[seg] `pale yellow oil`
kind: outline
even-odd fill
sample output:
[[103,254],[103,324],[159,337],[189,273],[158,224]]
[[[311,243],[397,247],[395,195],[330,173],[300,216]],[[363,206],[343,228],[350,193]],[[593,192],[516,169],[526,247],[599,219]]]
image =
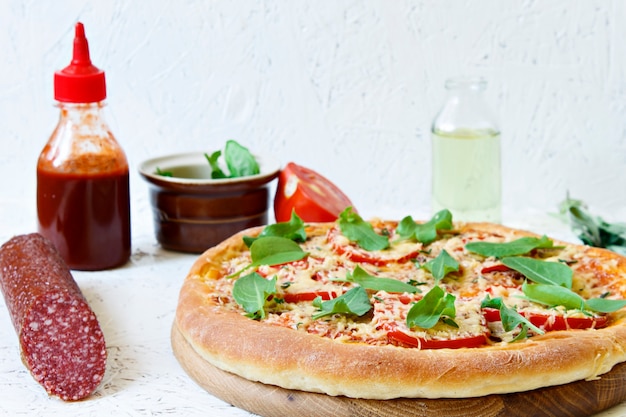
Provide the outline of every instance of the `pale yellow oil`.
[[433,173],[432,180],[432,205],[433,213],[445,208],[452,212],[454,221],[485,221],[499,223],[501,219],[501,177],[500,154],[500,132],[491,131],[457,130],[451,133],[434,130],[432,136]]

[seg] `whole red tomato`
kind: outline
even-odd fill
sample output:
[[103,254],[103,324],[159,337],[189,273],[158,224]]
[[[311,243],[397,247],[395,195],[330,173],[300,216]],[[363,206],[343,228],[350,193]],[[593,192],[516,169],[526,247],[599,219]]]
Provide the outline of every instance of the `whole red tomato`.
[[304,222],[328,222],[335,221],[343,210],[353,204],[338,187],[321,175],[310,169],[291,162],[280,172],[274,203],[275,218],[277,222],[285,222],[290,220],[293,209]]

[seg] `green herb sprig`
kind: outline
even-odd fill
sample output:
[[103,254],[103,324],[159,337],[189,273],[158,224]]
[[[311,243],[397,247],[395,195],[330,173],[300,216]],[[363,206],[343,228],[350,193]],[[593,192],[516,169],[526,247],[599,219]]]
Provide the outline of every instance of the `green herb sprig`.
[[429,261],[424,264],[422,268],[430,272],[435,280],[436,283],[439,283],[446,275],[450,273],[459,271],[460,265],[446,250],[442,250],[436,258]]
[[523,257],[509,257],[501,260],[505,265],[521,273],[536,284],[524,283],[521,288],[526,298],[531,301],[551,307],[562,306],[568,309],[577,309],[584,312],[589,311],[593,312],[608,313],[616,311],[626,306],[626,300],[615,300],[603,298],[594,298],[585,300],[584,298],[572,291],[572,279],[573,271],[568,266],[561,263],[533,259]]
[[586,205],[580,200],[571,199],[568,194],[566,198],[559,206],[559,211],[564,220],[569,223],[570,226],[584,244],[608,249],[620,254],[626,256],[626,223],[611,223],[598,216],[591,214]]
[[375,276],[369,274],[360,266],[358,264],[352,272],[348,271],[345,280],[334,280],[336,281],[353,282],[369,290],[376,291],[383,291],[391,293],[416,293],[421,292],[419,289],[412,285],[395,279]]
[[521,273],[529,279],[537,283],[572,288],[573,270],[563,263],[547,261],[543,260],[526,257],[507,257],[502,259],[502,263],[508,267]]
[[531,301],[551,307],[558,306],[562,306],[568,309],[576,309],[585,312],[589,311],[603,313],[608,313],[616,311],[626,306],[626,300],[617,300],[602,298],[597,298],[585,299],[568,288],[554,285],[542,284],[530,284],[525,282],[522,286],[523,294]]
[[299,244],[292,240],[284,237],[274,236],[267,236],[262,238],[257,239],[251,244],[250,249],[251,263],[241,270],[229,276],[231,278],[238,276],[243,272],[249,269],[258,267],[262,265],[267,265],[272,266],[300,260],[308,256],[308,252],[303,251]]
[[436,213],[428,222],[420,224],[415,222],[411,216],[407,216],[401,220],[398,225],[397,232],[400,237],[404,239],[413,239],[425,244],[429,244],[436,240],[438,235],[438,231],[443,230],[450,230],[453,228],[452,215],[450,211],[445,209]]
[[268,297],[276,293],[276,277],[270,280],[264,278],[259,274],[254,272],[238,279],[234,284],[232,293],[235,300],[246,312],[248,317],[255,319],[262,319],[266,316],[264,307]]
[[342,234],[352,241],[357,243],[359,246],[368,251],[383,250],[390,246],[388,237],[379,234],[375,232],[371,224],[362,219],[360,215],[354,211],[352,207],[348,207],[340,213],[337,221],[341,230]]
[[535,326],[528,320],[520,314],[513,308],[507,307],[504,303],[502,297],[500,297],[493,299],[488,296],[482,301],[481,308],[494,308],[499,310],[503,329],[507,332],[513,331],[515,329],[519,326],[521,327],[520,333],[512,340],[515,341],[521,340],[526,338],[530,329],[537,334],[543,334],[544,331]]
[[277,237],[281,237],[293,240],[295,242],[304,242],[307,237],[303,220],[298,216],[295,211],[292,211],[290,220],[286,222],[279,222],[266,226],[257,237],[244,236],[243,239],[246,246],[250,247],[254,241],[260,238],[271,236]]
[[[524,297],[530,301],[550,307],[562,306],[568,309],[579,310],[589,315],[591,312],[604,313],[614,312],[626,306],[626,300],[615,300],[603,298],[594,298],[586,300],[572,290],[573,271],[567,264],[523,256],[536,249],[552,249],[557,248],[549,238],[542,236],[541,238],[531,237],[523,237],[507,243],[471,242],[466,245],[467,250],[486,257],[490,256],[501,259],[502,264],[522,274],[525,278],[533,283],[525,281],[522,286]],[[505,331],[509,331],[521,325],[521,331],[515,340],[526,337],[530,328],[537,334],[539,329],[533,326],[514,309],[506,307],[500,298],[492,300],[488,298],[482,305],[499,309]]]
[[454,320],[456,313],[455,302],[456,296],[446,292],[440,286],[434,286],[429,292],[425,294],[423,298],[412,306],[407,314],[406,323],[409,328],[419,327],[425,329],[429,329],[433,327],[438,323],[440,319],[447,324],[459,328]]
[[368,294],[364,288],[360,286],[356,286],[340,296],[330,300],[322,301],[322,297],[318,297],[313,301],[313,305],[321,311],[312,316],[313,319],[317,319],[334,314],[353,314],[359,316],[366,314],[371,309],[371,305]]
[[506,243],[490,242],[472,242],[465,244],[466,250],[488,257],[492,256],[496,258],[501,258],[511,256],[518,256],[527,254],[535,249],[544,248],[554,248],[554,242],[545,235],[540,238],[532,237],[523,237]]

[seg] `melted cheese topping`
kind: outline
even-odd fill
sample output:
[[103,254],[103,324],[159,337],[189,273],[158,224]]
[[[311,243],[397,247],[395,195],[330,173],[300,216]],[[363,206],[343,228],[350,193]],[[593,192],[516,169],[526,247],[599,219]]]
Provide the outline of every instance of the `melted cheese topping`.
[[[256,271],[264,277],[277,279],[277,292],[265,307],[266,315],[263,322],[345,342],[357,342],[378,345],[388,344],[388,332],[400,331],[413,338],[431,340],[452,340],[484,335],[491,336],[490,343],[510,341],[515,335],[504,331],[500,322],[487,323],[481,308],[481,302],[488,296],[492,298],[501,297],[506,305],[514,308],[521,314],[541,314],[553,321],[555,316],[584,317],[579,310],[566,311],[563,307],[549,308],[524,299],[521,287],[524,280],[522,275],[514,271],[482,273],[483,269],[500,263],[495,259],[483,257],[466,251],[465,244],[475,241],[504,242],[512,240],[519,236],[505,236],[480,232],[450,233],[426,246],[416,242],[402,241],[393,238],[393,229],[389,230],[392,244],[388,250],[366,253],[334,229],[326,235],[312,235],[300,246],[310,255],[304,260],[277,266],[260,266]],[[371,275],[399,280],[416,286],[420,292],[400,294],[367,290],[373,309],[362,317],[340,314],[313,319],[318,310],[311,301],[285,302],[285,297],[304,293],[327,294],[332,298],[339,296],[358,284],[345,281],[346,277],[358,265]],[[569,263],[574,271],[573,290],[585,298],[605,296],[623,298],[626,293],[624,273],[617,271],[617,264],[599,264],[595,259],[582,254],[574,245],[540,251],[535,255],[548,261]],[[440,322],[431,329],[407,328],[406,318],[411,306],[436,285],[456,297],[456,327]],[[439,255],[445,249],[460,265],[459,271],[448,275],[437,284],[431,274],[420,266]],[[222,278],[217,280],[207,280],[215,301],[224,307],[245,313],[232,297],[233,278]],[[244,252],[222,262],[221,276],[225,277],[243,269],[251,263],[249,252]],[[370,258],[355,257],[356,252],[385,262],[371,262]],[[615,274],[621,274],[621,279],[615,280]]]

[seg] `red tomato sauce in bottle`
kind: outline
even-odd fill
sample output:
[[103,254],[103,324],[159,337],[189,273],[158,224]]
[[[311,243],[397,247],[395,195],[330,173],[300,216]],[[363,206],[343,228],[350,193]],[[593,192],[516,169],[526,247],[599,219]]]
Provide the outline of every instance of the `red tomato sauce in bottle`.
[[68,67],[55,73],[55,98],[60,109],[60,117],[56,128],[39,156],[37,167],[37,207],[39,232],[53,243],[71,269],[86,270],[102,270],[122,265],[129,259],[131,250],[129,180],[129,171],[125,154],[111,132],[103,116],[104,102],[106,91],[104,72],[92,65],[83,25],[78,22],[76,29],[73,60]]
[[38,204],[39,231],[53,242],[70,268],[82,270],[100,270],[121,265],[127,261],[130,255],[130,231],[128,169],[117,172],[90,175],[70,174],[48,171],[44,169],[37,170],[38,192],[37,198]]

